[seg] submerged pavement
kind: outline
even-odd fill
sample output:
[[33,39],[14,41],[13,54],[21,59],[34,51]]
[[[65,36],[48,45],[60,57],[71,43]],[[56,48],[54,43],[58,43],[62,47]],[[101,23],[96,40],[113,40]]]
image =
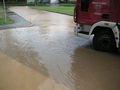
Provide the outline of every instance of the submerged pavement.
[[1,71],[0,78],[0,90],[120,90],[120,54],[115,54],[96,51],[91,48],[91,40],[87,40],[83,38],[75,36],[73,32],[74,24],[72,17],[70,16],[58,14],[45,11],[35,10],[28,7],[13,7],[9,10],[13,11],[30,22],[35,26],[31,27],[27,27],[10,29],[2,30],[0,32],[0,73]]

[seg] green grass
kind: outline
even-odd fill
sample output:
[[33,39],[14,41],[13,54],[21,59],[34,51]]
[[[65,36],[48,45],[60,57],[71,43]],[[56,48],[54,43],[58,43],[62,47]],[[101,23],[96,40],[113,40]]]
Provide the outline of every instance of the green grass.
[[72,3],[60,3],[61,6],[72,7],[76,5]]
[[0,8],[0,12],[4,11],[2,10],[4,9]]
[[4,17],[3,10],[4,9],[0,8],[0,25],[7,24],[12,24],[14,22],[12,20],[7,17],[6,22],[5,21]]
[[12,24],[14,22],[8,18],[7,17],[6,24],[4,18],[0,18],[0,25],[7,24]]
[[74,9],[74,7],[32,7],[33,9],[44,10],[50,11],[54,12],[59,13],[70,15],[73,15]]

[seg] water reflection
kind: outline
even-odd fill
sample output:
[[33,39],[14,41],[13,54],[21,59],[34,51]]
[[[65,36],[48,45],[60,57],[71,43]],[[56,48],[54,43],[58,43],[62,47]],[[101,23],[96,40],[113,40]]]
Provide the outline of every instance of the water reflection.
[[109,53],[100,52],[89,49],[83,48],[76,48],[73,56],[74,59],[72,65],[72,72],[74,73],[74,77],[76,88],[76,90],[118,90],[120,89],[119,85],[120,81],[120,56],[118,55],[116,55]]

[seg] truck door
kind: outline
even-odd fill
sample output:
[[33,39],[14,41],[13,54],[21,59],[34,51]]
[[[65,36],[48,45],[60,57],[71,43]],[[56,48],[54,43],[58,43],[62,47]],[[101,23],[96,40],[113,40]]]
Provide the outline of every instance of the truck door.
[[91,0],[81,0],[80,5],[80,19],[89,19],[89,7],[90,3],[88,2]]
[[76,19],[77,23],[86,24],[87,22],[88,21],[85,21],[90,19],[90,15],[89,17],[90,13],[89,14],[90,9],[90,5],[92,0],[78,0],[76,8],[77,10],[76,9],[77,13],[77,21]]

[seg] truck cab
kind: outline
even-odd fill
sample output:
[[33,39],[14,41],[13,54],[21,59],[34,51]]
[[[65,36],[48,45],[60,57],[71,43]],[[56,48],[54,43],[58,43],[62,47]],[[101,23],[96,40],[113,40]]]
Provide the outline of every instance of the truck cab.
[[120,45],[120,23],[120,0],[77,0],[76,3],[76,5],[74,11],[74,22],[76,23],[75,30],[76,34],[80,36],[87,35],[89,38],[92,34],[94,36],[93,39],[93,46],[96,50],[111,51],[116,50]]

